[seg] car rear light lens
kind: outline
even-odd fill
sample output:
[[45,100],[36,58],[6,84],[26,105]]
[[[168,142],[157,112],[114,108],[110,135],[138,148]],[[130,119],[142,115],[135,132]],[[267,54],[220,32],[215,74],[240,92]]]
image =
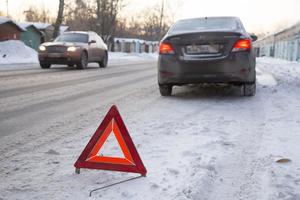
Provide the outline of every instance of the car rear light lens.
[[249,39],[241,39],[237,41],[233,48],[232,52],[247,51],[251,49],[251,40]]
[[159,53],[162,54],[175,54],[174,50],[171,44],[169,43],[161,43],[159,49]]

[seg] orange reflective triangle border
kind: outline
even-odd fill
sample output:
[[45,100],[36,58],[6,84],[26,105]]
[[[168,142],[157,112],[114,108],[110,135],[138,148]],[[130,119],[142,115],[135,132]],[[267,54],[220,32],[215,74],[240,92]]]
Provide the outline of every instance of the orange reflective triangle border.
[[[91,169],[106,170],[126,172],[137,173],[146,176],[147,171],[140,157],[130,136],[126,127],[116,106],[114,104],[111,108],[98,128],[95,133],[90,140],[80,156],[74,165],[77,170],[82,168]],[[102,156],[98,155],[101,148],[106,141],[110,134],[114,134],[122,151],[124,155],[124,158]]]

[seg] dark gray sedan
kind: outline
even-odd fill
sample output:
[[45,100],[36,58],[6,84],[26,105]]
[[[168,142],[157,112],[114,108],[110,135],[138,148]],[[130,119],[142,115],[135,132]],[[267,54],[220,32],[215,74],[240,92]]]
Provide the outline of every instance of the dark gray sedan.
[[171,27],[169,31],[160,43],[158,69],[158,80],[160,92],[162,96],[168,96],[172,94],[172,86],[179,85],[201,83],[222,83],[238,85],[243,87],[243,95],[248,96],[254,96],[256,89],[256,74],[255,70],[256,60],[252,46],[252,42],[258,38],[254,35],[249,35],[246,31],[240,19],[235,17],[210,17],[206,18],[201,18],[180,20]]

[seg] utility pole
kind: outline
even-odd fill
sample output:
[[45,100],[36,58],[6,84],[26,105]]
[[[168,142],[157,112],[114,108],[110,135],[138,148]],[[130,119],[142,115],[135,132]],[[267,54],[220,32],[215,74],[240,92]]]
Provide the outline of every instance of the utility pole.
[[44,0],[42,2],[43,16],[43,22],[46,23],[46,11],[45,4]]
[[9,16],[9,2],[10,1],[6,0],[7,14],[7,19]]
[[165,4],[165,0],[162,0],[161,14],[160,19],[160,24],[159,37],[161,37],[163,25],[164,11]]

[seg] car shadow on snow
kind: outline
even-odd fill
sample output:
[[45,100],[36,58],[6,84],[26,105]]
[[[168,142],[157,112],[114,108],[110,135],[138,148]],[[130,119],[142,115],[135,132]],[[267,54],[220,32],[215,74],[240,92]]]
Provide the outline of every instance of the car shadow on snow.
[[173,90],[172,97],[185,99],[188,98],[194,98],[192,99],[199,98],[213,98],[218,97],[216,98],[224,97],[228,97],[240,99],[244,95],[242,94],[243,88],[240,86],[235,86],[223,84],[189,84],[191,85],[177,86],[173,87]]
[[92,65],[88,65],[88,67],[83,70],[81,69],[77,69],[75,65],[71,67],[64,65],[52,65],[50,69],[45,69],[48,70],[53,70],[68,71],[78,71],[93,70],[98,70],[102,69],[98,67],[100,66]]

